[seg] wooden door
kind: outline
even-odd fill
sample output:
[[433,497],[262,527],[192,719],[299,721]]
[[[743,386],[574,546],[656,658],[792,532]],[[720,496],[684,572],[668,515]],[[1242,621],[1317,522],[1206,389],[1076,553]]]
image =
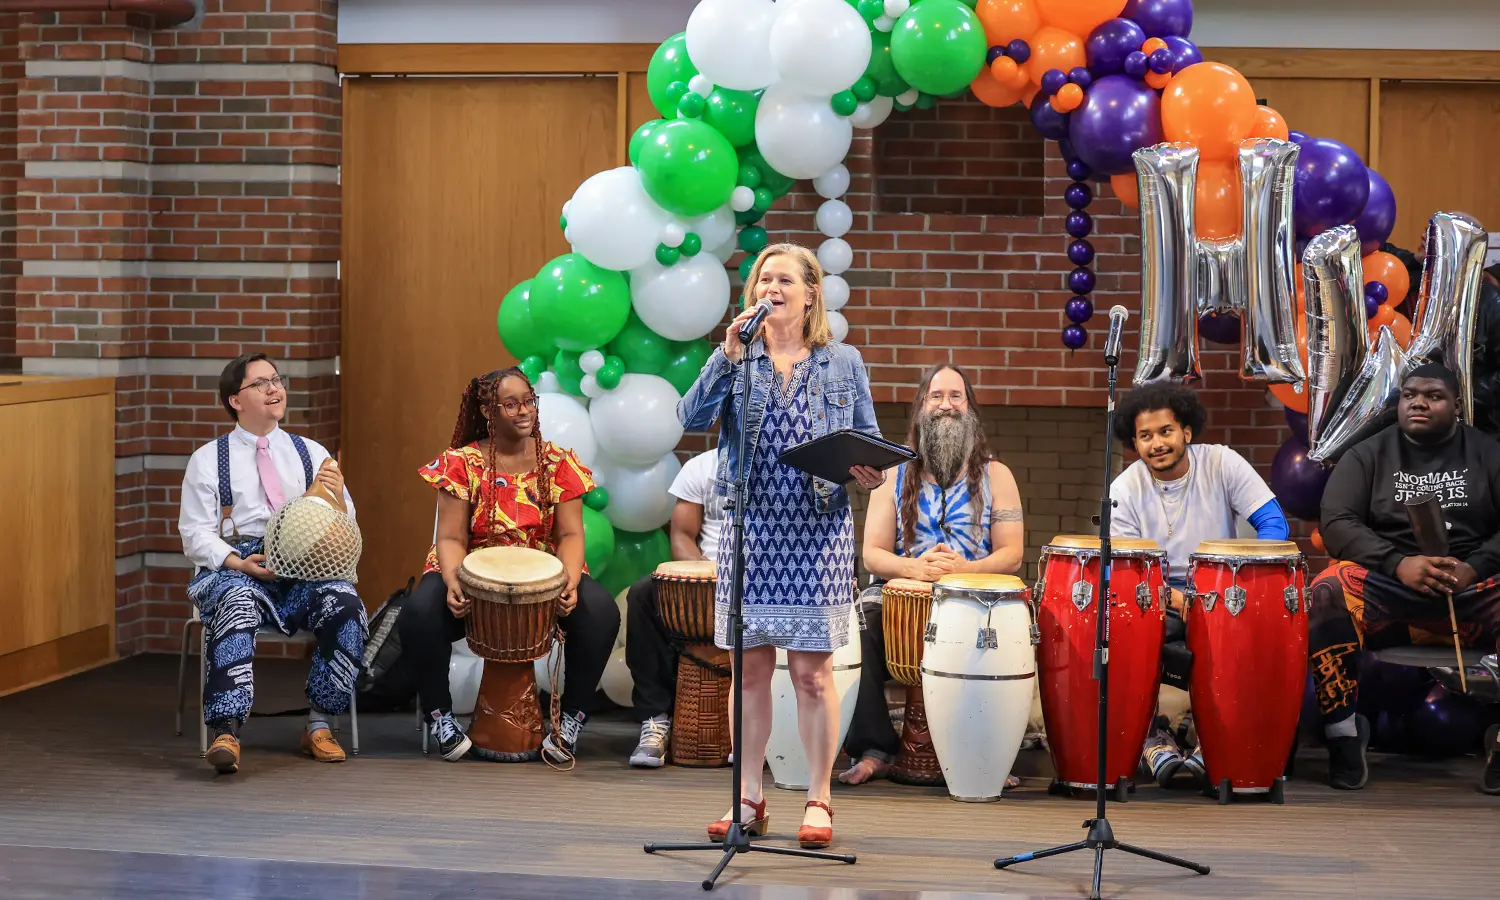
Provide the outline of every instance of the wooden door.
[[463,386],[477,374],[514,363],[498,339],[495,323],[499,301],[513,285],[533,275],[546,261],[569,250],[557,225],[562,205],[586,177],[615,165],[617,84],[614,77],[502,77],[494,78],[353,78],[345,81],[343,192],[342,453],[365,542],[359,588],[372,608],[419,571],[433,531],[434,491],[418,478],[417,469],[448,446]]

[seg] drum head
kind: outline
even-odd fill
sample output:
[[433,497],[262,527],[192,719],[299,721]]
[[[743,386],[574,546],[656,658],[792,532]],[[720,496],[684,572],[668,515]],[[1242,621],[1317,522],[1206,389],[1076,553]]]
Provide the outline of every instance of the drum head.
[[1269,559],[1281,559],[1300,556],[1301,552],[1297,544],[1291,541],[1248,539],[1225,539],[1201,542],[1193,555],[1207,555],[1225,557],[1235,557]]
[[492,547],[471,551],[464,559],[461,565],[461,574],[473,583],[483,585],[531,585],[543,583],[563,576],[564,568],[560,560],[545,552],[525,547]]
[[[1101,542],[1097,536],[1083,535],[1056,535],[1044,549],[1068,550],[1086,550],[1099,551]],[[1161,549],[1155,541],[1145,539],[1122,537],[1112,537],[1111,542],[1112,551],[1117,552],[1144,551]]]
[[655,568],[655,576],[663,578],[711,581],[716,579],[717,564],[710,560],[694,560],[690,561],[664,561]]
[[1023,581],[1015,576],[999,574],[950,574],[937,581],[937,587],[959,589],[1004,592],[1025,591],[1026,587]]
[[912,579],[896,578],[888,580],[883,586],[883,590],[908,593],[930,594],[932,590],[932,583]]

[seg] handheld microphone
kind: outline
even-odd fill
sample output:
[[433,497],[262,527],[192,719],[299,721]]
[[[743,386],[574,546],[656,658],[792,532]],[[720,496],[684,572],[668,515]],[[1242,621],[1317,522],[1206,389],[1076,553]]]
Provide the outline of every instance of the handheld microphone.
[[739,327],[739,338],[744,345],[748,346],[765,319],[772,313],[774,307],[769,301],[763,300],[758,303],[754,316]]
[[1104,355],[1106,363],[1112,367],[1118,364],[1119,354],[1122,336],[1123,326],[1129,315],[1128,311],[1123,305],[1114,305],[1110,311],[1110,328],[1105,346]]

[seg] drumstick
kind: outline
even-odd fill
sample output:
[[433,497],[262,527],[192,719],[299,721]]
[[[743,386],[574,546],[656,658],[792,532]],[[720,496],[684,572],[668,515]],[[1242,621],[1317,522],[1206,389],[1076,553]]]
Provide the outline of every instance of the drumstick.
[[1449,593],[1447,599],[1454,646],[1462,692],[1467,693],[1465,665],[1462,653],[1456,618],[1453,596]]
[[[1419,551],[1428,557],[1446,557],[1450,550],[1447,533],[1447,528],[1439,497],[1433,494],[1419,494],[1405,501],[1406,510]],[[1452,594],[1448,592],[1447,597],[1456,658],[1462,690],[1467,693],[1466,677]]]

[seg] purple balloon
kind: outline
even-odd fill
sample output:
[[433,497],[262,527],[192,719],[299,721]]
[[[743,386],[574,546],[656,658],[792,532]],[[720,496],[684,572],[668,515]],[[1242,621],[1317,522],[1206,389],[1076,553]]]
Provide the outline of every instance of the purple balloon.
[[1271,473],[1271,486],[1286,515],[1315,522],[1319,518],[1321,497],[1330,474],[1322,465],[1308,458],[1308,445],[1294,436],[1283,444],[1273,459]]
[[1389,288],[1381,282],[1372,281],[1366,283],[1364,292],[1367,299],[1373,299],[1377,305],[1385,303],[1389,298]]
[[1074,294],[1085,295],[1093,291],[1096,284],[1096,278],[1094,272],[1086,267],[1079,267],[1070,272],[1068,279],[1069,288]]
[[1174,35],[1170,35],[1163,38],[1173,61],[1171,72],[1176,73],[1189,66],[1202,62],[1204,58],[1201,51],[1195,43],[1185,37]]
[[1082,181],[1088,178],[1092,174],[1092,170],[1082,161],[1075,158],[1067,163],[1067,172],[1070,178],[1076,181]]
[[1148,37],[1188,36],[1193,25],[1193,10],[1191,0],[1129,0],[1120,16],[1133,20],[1140,25]]
[[1221,344],[1238,344],[1241,339],[1241,330],[1239,316],[1232,314],[1214,314],[1210,313],[1200,317],[1198,322],[1199,334],[1206,339]]
[[1078,158],[1070,140],[1065,137],[1058,140],[1058,146],[1059,152],[1065,161],[1070,162]]
[[1068,349],[1077,350],[1084,346],[1088,338],[1086,329],[1080,324],[1071,324],[1062,329],[1062,342]]
[[1098,80],[1087,93],[1083,104],[1070,115],[1070,137],[1079,157],[1098,173],[1110,176],[1135,171],[1132,155],[1136,150],[1163,142],[1159,94],[1143,83],[1125,75],[1110,75]]
[[1065,188],[1063,196],[1065,201],[1071,209],[1080,211],[1088,207],[1093,199],[1093,190],[1085,183],[1074,183]]
[[1380,302],[1367,293],[1364,299],[1364,303],[1367,320],[1372,319],[1378,312],[1380,308]]
[[1064,72],[1058,69],[1049,69],[1039,81],[1041,94],[1047,97],[1054,95],[1064,86],[1068,83],[1067,76]]
[[1088,68],[1095,78],[1124,72],[1126,57],[1133,52],[1138,52],[1146,39],[1145,33],[1141,27],[1129,19],[1115,18],[1106,21],[1097,27],[1089,36],[1085,46]]
[[1303,259],[1304,252],[1310,240],[1309,238],[1297,237],[1294,242],[1295,261],[1300,263]]
[[1160,48],[1151,53],[1148,57],[1148,67],[1151,72],[1158,74],[1166,74],[1173,71],[1173,61],[1171,53],[1165,48]]
[[1308,439],[1308,418],[1306,414],[1298,412],[1290,407],[1284,407],[1284,413],[1287,425],[1297,439],[1306,444]]
[[1089,321],[1094,312],[1093,304],[1088,298],[1081,296],[1075,296],[1068,301],[1065,308],[1065,314],[1070,321],[1080,325]]
[[1088,237],[1092,231],[1092,219],[1089,214],[1080,210],[1074,210],[1067,215],[1065,222],[1065,230],[1072,237],[1079,239]]
[[1294,224],[1299,235],[1311,237],[1336,226],[1350,222],[1359,216],[1369,197],[1370,183],[1365,165],[1354,150],[1341,142],[1326,138],[1308,138],[1302,142],[1296,165],[1294,192]]
[[1068,260],[1078,266],[1085,266],[1091,264],[1095,257],[1095,251],[1090,241],[1079,239],[1070,243],[1067,252]]
[[1422,700],[1406,714],[1407,733],[1419,753],[1436,757],[1443,757],[1469,753],[1480,749],[1482,736],[1486,723],[1480,705],[1472,698],[1453,693],[1441,685],[1433,685]]
[[1067,137],[1069,132],[1068,125],[1069,115],[1055,111],[1049,102],[1038,97],[1029,110],[1030,118],[1038,132],[1045,138],[1055,140]]
[[1068,76],[1069,83],[1075,84],[1084,89],[1088,89],[1092,83],[1093,77],[1087,68],[1080,66],[1069,69]]
[[1368,255],[1379,250],[1381,245],[1390,238],[1396,221],[1397,208],[1394,193],[1385,179],[1373,169],[1367,169],[1369,185],[1369,196],[1363,209],[1354,223],[1361,241],[1361,255]]
[[1018,38],[1010,41],[1006,47],[1005,54],[1019,64],[1023,64],[1029,61],[1031,54],[1031,49],[1026,41]]
[[1136,50],[1126,55],[1123,67],[1123,73],[1133,78],[1143,78],[1149,71],[1149,57],[1142,51]]
[[1289,130],[1289,140],[1300,145],[1309,137],[1305,133],[1295,130]]
[[988,66],[993,64],[995,60],[1006,54],[1006,47],[996,45],[989,48],[986,57],[986,65]]

